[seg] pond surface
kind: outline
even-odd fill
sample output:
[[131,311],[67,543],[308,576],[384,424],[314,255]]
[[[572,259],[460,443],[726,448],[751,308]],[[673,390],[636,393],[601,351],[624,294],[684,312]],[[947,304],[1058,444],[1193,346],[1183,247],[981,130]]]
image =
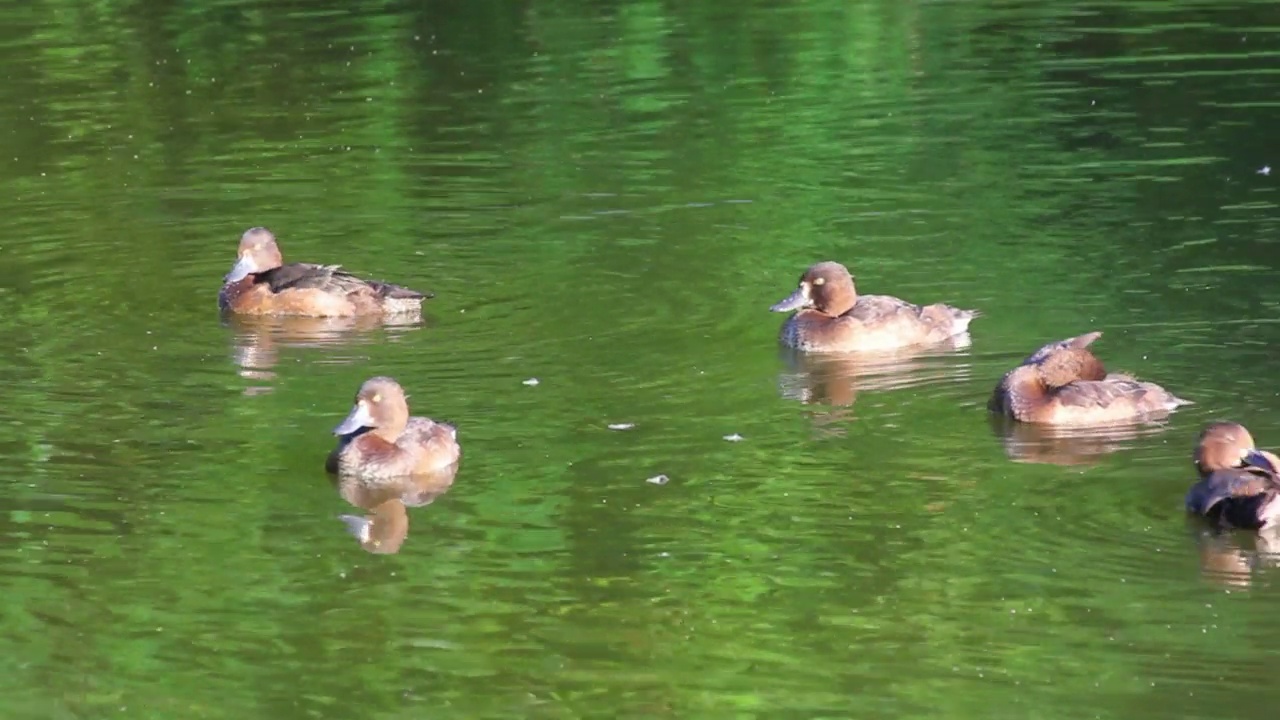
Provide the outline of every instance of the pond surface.
[[[1201,424],[1224,416],[1246,423],[1263,446],[1280,446],[1278,312],[1280,11],[1274,2],[1006,2],[604,3],[579,0],[413,4],[364,0],[80,3],[40,0],[0,8],[0,271],[1,475],[0,718],[1117,718],[1272,718],[1280,698],[1268,671],[1280,648],[1280,572],[1248,535],[1206,539],[1182,514],[1191,445]],[[810,262],[846,261],[863,291],[982,309],[969,346],[883,365],[788,358],[774,342],[783,317],[768,312]],[[983,406],[999,375],[1041,343],[1096,330],[1102,359],[1196,402],[1159,425],[1066,439],[993,424]],[[417,412],[457,423],[465,455],[455,479],[414,489],[378,516],[402,536],[361,546],[338,517],[369,515],[322,468],[358,384],[376,373],[398,378]],[[214,301],[242,230],[269,225],[289,259],[329,263],[437,293],[421,326],[222,322]]]

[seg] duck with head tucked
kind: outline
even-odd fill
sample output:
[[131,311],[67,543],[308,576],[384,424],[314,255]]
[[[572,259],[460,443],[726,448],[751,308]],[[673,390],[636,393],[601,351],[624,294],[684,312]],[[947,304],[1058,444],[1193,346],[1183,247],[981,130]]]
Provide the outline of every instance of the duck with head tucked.
[[807,269],[800,279],[796,291],[770,308],[774,312],[795,312],[782,326],[779,339],[786,346],[807,352],[873,352],[940,343],[966,333],[971,320],[979,315],[978,311],[964,310],[940,303],[921,306],[887,295],[857,295],[853,277],[844,265],[834,262],[820,262]]
[[1188,491],[1185,501],[1188,512],[1205,517],[1219,526],[1253,529],[1272,527],[1280,516],[1280,478],[1276,475],[1280,466],[1280,458],[1269,452],[1257,449],[1250,433],[1239,423],[1221,421],[1208,424],[1199,435],[1192,457],[1200,479]]
[[1154,383],[1139,381],[1128,375],[1107,372],[1102,363],[1087,347],[1103,333],[1092,333],[1047,344],[1025,359],[1022,364],[1005,374],[996,386],[988,408],[1019,421],[1064,426],[1079,426],[1134,422],[1162,417],[1187,402]]
[[456,427],[424,417],[410,417],[405,393],[399,383],[388,377],[374,377],[364,382],[357,393],[354,405],[347,417],[332,431],[340,438],[338,447],[331,452],[326,463],[327,471],[373,480],[388,479],[441,471],[460,459],[460,451]]
[[343,317],[420,312],[423,300],[433,296],[386,282],[362,279],[344,270],[340,266],[297,263],[284,264],[275,236],[267,228],[255,227],[246,231],[240,239],[237,262],[226,276],[218,298],[219,309],[249,315],[281,315],[323,317]]

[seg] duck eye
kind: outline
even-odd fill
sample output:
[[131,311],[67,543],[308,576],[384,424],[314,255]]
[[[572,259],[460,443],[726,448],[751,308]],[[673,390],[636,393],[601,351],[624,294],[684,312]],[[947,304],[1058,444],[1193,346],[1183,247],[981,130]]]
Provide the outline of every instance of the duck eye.
[[824,285],[825,281],[825,277],[818,277],[813,280],[812,284],[816,286]]
[[373,403],[380,403],[382,399],[382,398],[381,394],[374,394],[371,399]]

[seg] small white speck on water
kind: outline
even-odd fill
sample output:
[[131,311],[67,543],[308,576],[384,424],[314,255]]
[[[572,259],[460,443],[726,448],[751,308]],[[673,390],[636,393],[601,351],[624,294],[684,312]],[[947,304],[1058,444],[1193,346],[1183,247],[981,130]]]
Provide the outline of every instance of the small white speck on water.
[[1269,176],[1271,169],[1269,165],[1265,165],[1257,171],[1257,174],[1265,176]]
[[635,423],[611,423],[607,426],[609,430],[622,431],[631,429],[635,427]]
[[539,384],[539,380],[536,378],[531,378],[524,380],[522,384],[529,386],[536,386]]
[[664,474],[660,474],[646,479],[646,483],[657,485],[666,485],[670,480],[668,476]]
[[732,434],[724,436],[723,439],[730,442],[739,442],[745,439],[743,436],[737,433],[732,433]]

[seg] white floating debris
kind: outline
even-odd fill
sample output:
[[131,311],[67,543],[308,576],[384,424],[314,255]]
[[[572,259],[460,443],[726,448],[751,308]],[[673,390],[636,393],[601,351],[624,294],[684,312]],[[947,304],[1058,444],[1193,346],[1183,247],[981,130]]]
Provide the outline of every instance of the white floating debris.
[[661,474],[656,476],[645,479],[647,483],[657,485],[664,485],[669,482],[669,478],[666,474]]
[[735,433],[728,435],[724,436],[723,439],[730,442],[739,442],[745,439],[744,437],[737,433]]
[[522,384],[529,386],[536,386],[539,384],[539,380],[536,378],[531,378],[524,380]]
[[612,423],[607,425],[608,429],[618,431],[628,430],[635,427],[635,423]]
[[1257,174],[1264,175],[1262,176],[1267,176],[1271,173],[1271,169],[1269,165],[1265,165],[1257,171]]

